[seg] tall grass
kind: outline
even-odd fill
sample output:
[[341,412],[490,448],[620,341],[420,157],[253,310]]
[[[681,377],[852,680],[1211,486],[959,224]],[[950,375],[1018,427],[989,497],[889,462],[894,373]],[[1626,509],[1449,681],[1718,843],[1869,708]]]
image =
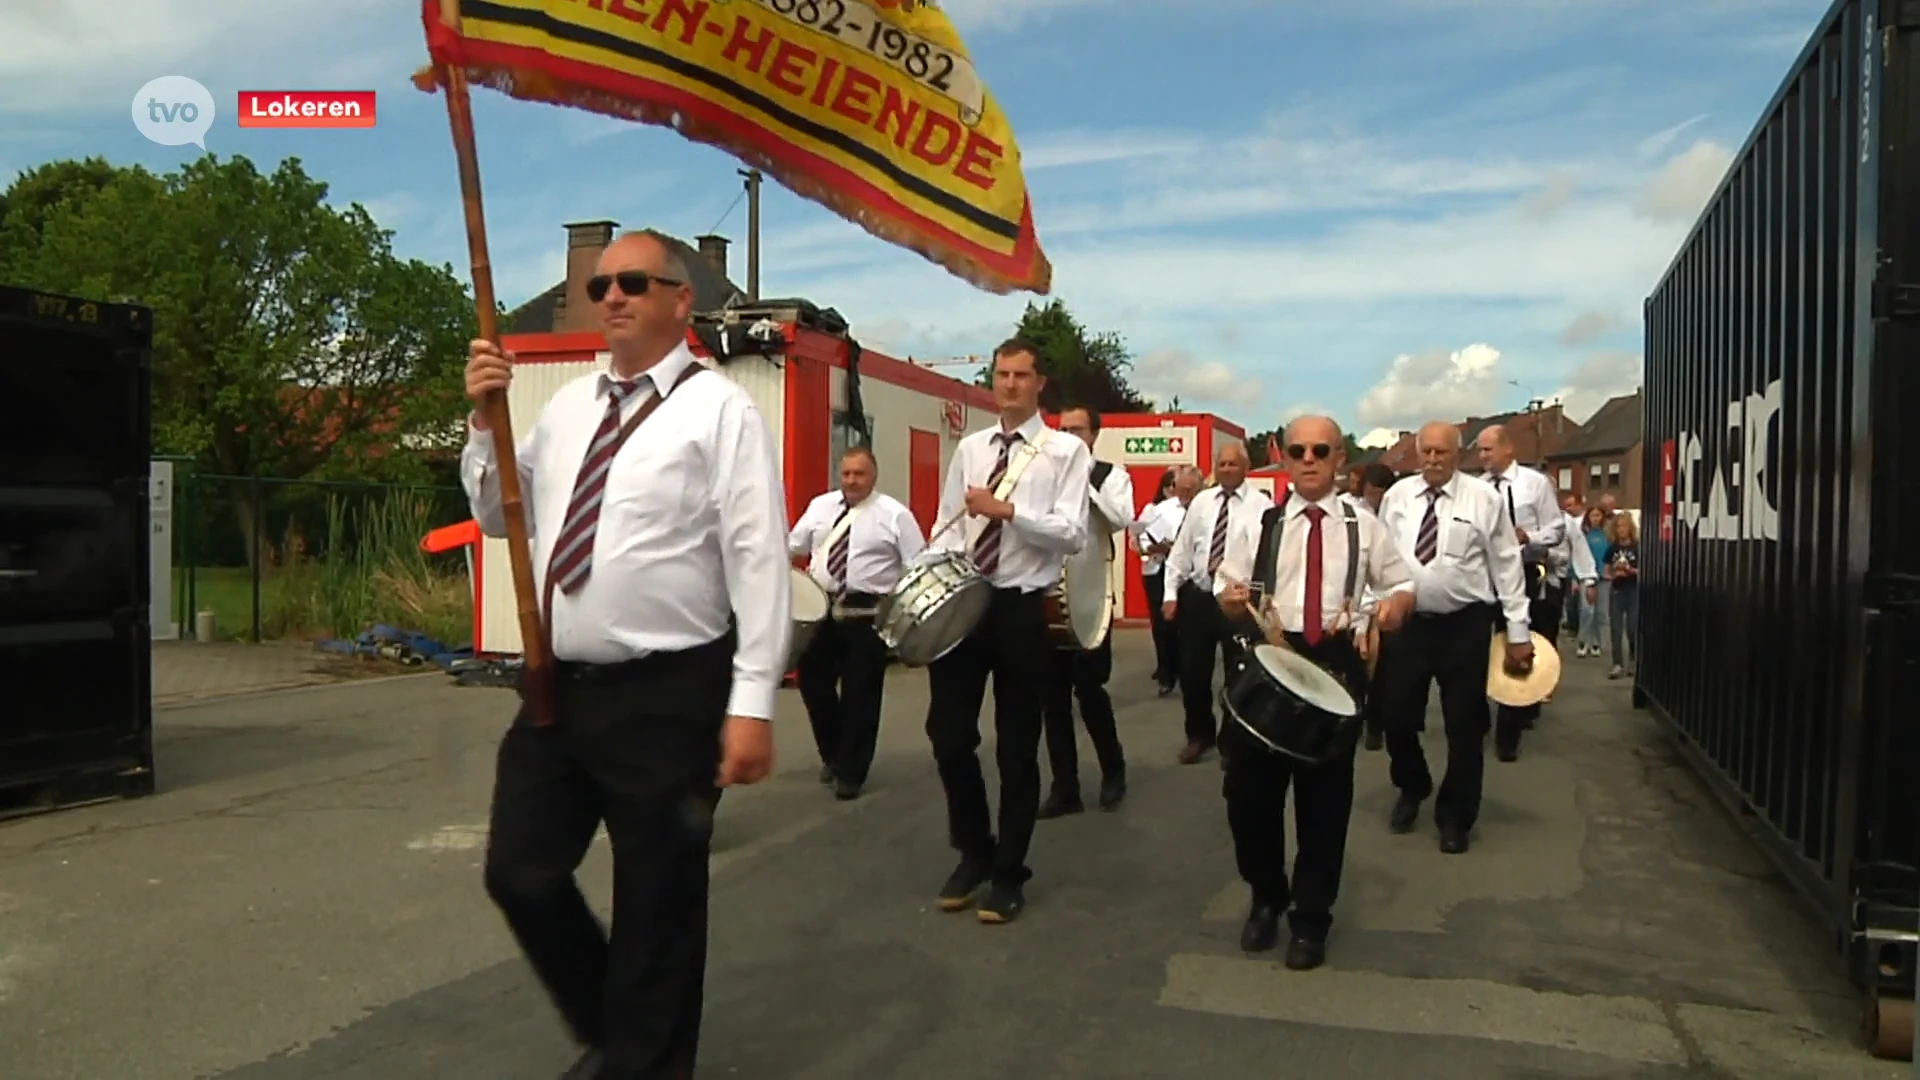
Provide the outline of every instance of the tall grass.
[[325,635],[350,638],[378,623],[421,632],[454,648],[466,643],[471,634],[472,598],[464,559],[457,554],[434,556],[420,550],[420,540],[433,526],[430,500],[415,492],[393,491],[378,499],[351,506],[336,496],[328,498],[325,554],[319,558],[303,558],[276,571],[276,587],[264,600],[271,600],[271,612],[263,612],[263,636]]

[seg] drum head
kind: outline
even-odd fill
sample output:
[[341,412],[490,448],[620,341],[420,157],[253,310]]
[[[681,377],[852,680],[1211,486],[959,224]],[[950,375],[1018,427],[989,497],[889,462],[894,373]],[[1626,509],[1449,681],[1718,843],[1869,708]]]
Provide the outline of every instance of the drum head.
[[1110,568],[1106,558],[1110,538],[1090,534],[1086,544],[1079,553],[1069,557],[1064,568],[1062,591],[1067,622],[1075,638],[1083,649],[1096,649],[1103,643],[1110,629],[1113,603],[1110,586]]
[[1322,669],[1294,651],[1263,643],[1253,649],[1254,659],[1278,682],[1307,704],[1335,716],[1350,717],[1357,714],[1358,708],[1351,695],[1339,681]]
[[814,622],[827,619],[831,604],[829,596],[806,572],[796,568],[789,568],[792,584],[791,617],[796,622]]

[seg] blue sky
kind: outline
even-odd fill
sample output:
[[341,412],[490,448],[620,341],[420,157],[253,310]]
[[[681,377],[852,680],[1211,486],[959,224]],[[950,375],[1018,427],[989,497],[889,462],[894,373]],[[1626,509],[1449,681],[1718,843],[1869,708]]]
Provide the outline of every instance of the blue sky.
[[[1258,430],[1304,410],[1327,411],[1357,433],[1493,411],[1559,395],[1576,418],[1638,383],[1641,303],[1828,4],[1820,0],[952,0],[945,5],[1018,136],[1057,295],[1095,329],[1120,331],[1136,354],[1135,384]],[[206,142],[213,153],[247,155],[267,168],[290,154],[393,230],[400,252],[467,269],[458,193],[443,103],[406,83],[425,55],[416,2],[399,0],[156,0],[121,6],[26,0],[0,11],[0,182],[43,160],[92,154],[167,170],[200,152],[146,143],[130,123],[132,94],[151,77],[179,73],[207,84],[222,112]],[[604,218],[690,237],[712,229],[734,239],[734,278],[744,280],[745,217],[734,160],[666,132],[478,92],[476,118],[497,289],[510,305],[563,277],[563,221]],[[770,184],[763,205],[763,295],[803,295],[845,313],[867,346],[924,359],[983,353],[1010,331],[1029,296],[987,294]],[[376,89],[380,122],[372,131],[242,132],[231,114],[241,90]]]

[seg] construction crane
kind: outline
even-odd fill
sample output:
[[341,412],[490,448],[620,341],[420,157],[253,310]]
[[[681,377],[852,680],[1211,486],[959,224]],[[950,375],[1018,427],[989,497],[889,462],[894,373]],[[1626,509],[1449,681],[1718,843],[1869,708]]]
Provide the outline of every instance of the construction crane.
[[977,355],[970,355],[963,357],[954,357],[942,359],[921,359],[908,357],[907,362],[920,366],[930,368],[960,366],[979,366],[988,363],[986,359]]

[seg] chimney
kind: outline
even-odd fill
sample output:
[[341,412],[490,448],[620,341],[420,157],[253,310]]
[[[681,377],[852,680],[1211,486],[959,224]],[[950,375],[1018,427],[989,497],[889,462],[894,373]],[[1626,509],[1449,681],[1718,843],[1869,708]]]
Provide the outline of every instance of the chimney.
[[695,237],[699,253],[716,269],[723,278],[728,274],[728,262],[729,240],[722,236],[709,234]]
[[566,223],[567,249],[565,290],[555,320],[554,332],[593,330],[598,326],[593,304],[586,296],[585,281],[592,275],[600,255],[611,242],[618,225],[611,220]]

